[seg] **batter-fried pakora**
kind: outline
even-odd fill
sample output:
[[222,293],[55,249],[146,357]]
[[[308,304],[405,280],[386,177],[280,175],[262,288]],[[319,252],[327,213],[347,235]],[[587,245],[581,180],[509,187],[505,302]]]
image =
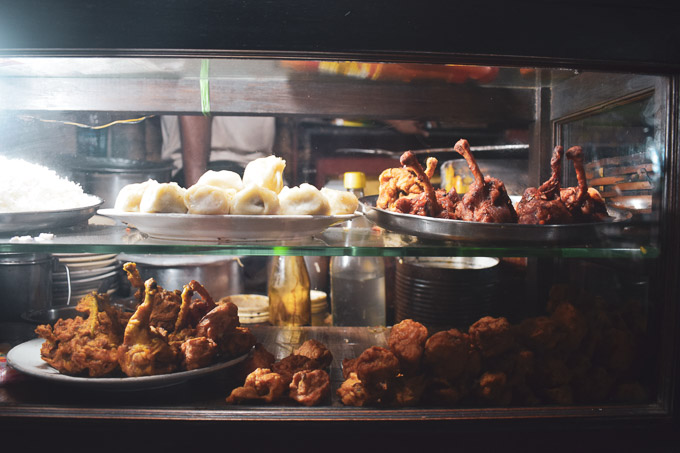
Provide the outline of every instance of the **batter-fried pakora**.
[[392,351],[399,361],[401,373],[405,375],[414,375],[420,372],[421,363],[426,341],[428,337],[428,329],[422,324],[414,321],[410,319],[406,319],[392,326],[388,339],[388,347]]
[[99,377],[112,373],[118,366],[118,346],[122,338],[122,332],[124,327],[120,322],[126,318],[118,309],[111,306],[107,295],[94,292],[82,298],[77,307],[77,311],[88,314],[88,318],[84,319],[80,316],[70,319],[59,319],[54,326],[46,325],[41,325],[36,328],[36,333],[46,340],[41,347],[41,357],[54,368],[62,373],[70,375],[79,375],[84,374],[90,377]]
[[244,385],[232,390],[226,401],[230,404],[245,402],[262,401],[267,403],[291,400],[307,406],[312,406],[320,404],[327,400],[330,390],[330,377],[325,370],[332,360],[332,355],[326,346],[315,340],[308,340],[291,354],[279,361],[274,361],[274,356],[261,345],[257,345],[244,369],[260,364],[269,366],[258,367],[247,376]]

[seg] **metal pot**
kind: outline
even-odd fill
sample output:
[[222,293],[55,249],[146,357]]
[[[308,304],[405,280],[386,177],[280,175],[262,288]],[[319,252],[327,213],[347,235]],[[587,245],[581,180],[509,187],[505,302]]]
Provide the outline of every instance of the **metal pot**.
[[[159,285],[168,290],[182,290],[184,285],[195,279],[206,288],[215,301],[223,297],[243,293],[244,289],[243,271],[238,258],[233,256],[176,255],[133,255],[121,254],[117,257],[122,263],[129,262],[135,262],[142,279],[154,278]],[[120,285],[130,291],[130,285],[125,274]]]
[[20,321],[22,314],[33,311],[51,309],[52,295],[52,280],[53,258],[50,254],[28,253],[1,253],[0,258],[0,321]]
[[143,182],[149,179],[153,179],[159,182],[170,182],[173,165],[171,160],[157,162],[153,161],[141,161],[118,158],[111,158],[78,156],[65,162],[66,171],[70,172],[70,179],[80,184],[86,193],[97,195],[104,200],[103,208],[112,208],[119,192],[123,187],[129,184]]

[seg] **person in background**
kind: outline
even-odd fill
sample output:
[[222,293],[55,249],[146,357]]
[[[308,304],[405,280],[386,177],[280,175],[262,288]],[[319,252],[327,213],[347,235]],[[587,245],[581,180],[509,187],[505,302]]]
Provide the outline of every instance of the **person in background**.
[[174,165],[173,180],[183,187],[191,187],[206,170],[229,170],[242,174],[246,165],[254,159],[271,155],[274,147],[276,121],[271,117],[219,116],[186,115],[182,116],[161,116],[162,142],[162,159],[172,159]]

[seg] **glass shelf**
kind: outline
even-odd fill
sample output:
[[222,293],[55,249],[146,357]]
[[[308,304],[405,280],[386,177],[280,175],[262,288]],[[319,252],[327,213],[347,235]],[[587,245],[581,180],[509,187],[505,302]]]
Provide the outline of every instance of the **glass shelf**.
[[[339,256],[343,255],[396,257],[403,256],[439,256],[544,257],[649,259],[659,257],[660,251],[650,233],[644,228],[628,237],[596,244],[557,246],[539,246],[532,244],[473,243],[467,242],[424,240],[413,236],[394,233],[378,228],[349,232],[341,227],[332,227],[313,237],[280,241],[227,242],[175,241],[153,238],[121,224],[111,225],[93,224],[91,219],[90,224],[66,228],[54,231],[54,238],[48,241],[15,242],[10,235],[0,236],[0,252],[30,253],[126,253],[245,255],[260,256],[291,255],[314,256]],[[40,233],[32,233],[37,237]]]

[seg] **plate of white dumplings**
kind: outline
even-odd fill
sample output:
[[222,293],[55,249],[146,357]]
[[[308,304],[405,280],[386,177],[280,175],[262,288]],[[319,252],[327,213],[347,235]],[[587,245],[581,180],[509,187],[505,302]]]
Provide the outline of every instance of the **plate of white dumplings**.
[[235,240],[270,240],[289,239],[312,236],[335,224],[363,215],[357,211],[358,199],[350,192],[326,188],[318,189],[310,184],[304,183],[290,188],[284,184],[283,173],[286,161],[274,155],[250,161],[242,177],[237,173],[225,170],[219,171],[207,170],[192,187],[184,188],[173,182],[163,184],[153,180],[126,185],[120,190],[112,209],[99,209],[98,214],[112,218],[133,227],[150,236],[163,239],[208,241]]

